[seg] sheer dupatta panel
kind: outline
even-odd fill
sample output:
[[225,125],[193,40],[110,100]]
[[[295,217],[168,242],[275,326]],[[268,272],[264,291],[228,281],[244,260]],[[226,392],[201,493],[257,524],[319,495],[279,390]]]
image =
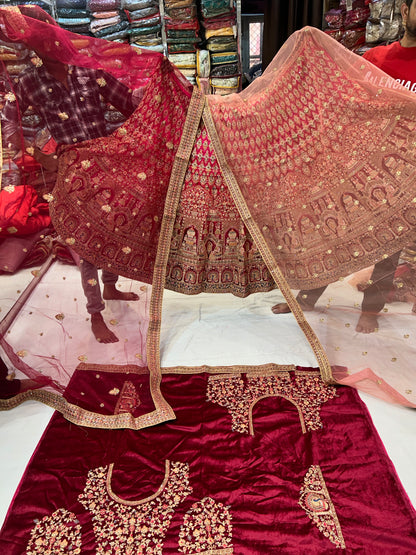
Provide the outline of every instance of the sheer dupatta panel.
[[[305,28],[290,37],[262,76],[241,93],[224,98],[208,98],[210,127],[221,168],[241,214],[290,308],[311,341],[318,339],[325,351],[334,376],[339,382],[356,386],[395,402],[415,407],[416,398],[414,361],[416,322],[414,310],[416,193],[415,176],[416,103],[414,95],[372,64],[352,53],[315,28]],[[297,303],[286,289],[285,281],[297,298]],[[276,318],[291,318],[289,314],[277,314]]]

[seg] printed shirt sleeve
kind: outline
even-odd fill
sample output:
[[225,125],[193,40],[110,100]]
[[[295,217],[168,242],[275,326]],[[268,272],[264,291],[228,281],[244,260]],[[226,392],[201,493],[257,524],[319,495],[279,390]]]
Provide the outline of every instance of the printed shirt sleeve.
[[133,113],[135,106],[132,95],[133,91],[110,74],[100,71],[98,75],[97,81],[100,87],[100,93],[104,99],[121,112],[124,116],[128,117]]

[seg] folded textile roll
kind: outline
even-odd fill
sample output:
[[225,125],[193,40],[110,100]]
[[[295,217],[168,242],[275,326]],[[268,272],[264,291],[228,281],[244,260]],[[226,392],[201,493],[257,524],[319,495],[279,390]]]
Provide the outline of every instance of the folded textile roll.
[[105,11],[99,12],[101,11],[96,11],[91,13],[91,16],[96,19],[102,19],[117,16],[120,12],[116,10],[112,10],[114,11]]
[[63,8],[58,8],[57,11],[58,17],[79,18],[77,17],[84,18],[88,16],[88,15],[87,11],[83,9]]
[[212,52],[226,52],[237,51],[237,43],[236,39],[227,37],[211,37],[206,44],[206,48]]
[[188,7],[195,4],[195,0],[165,0],[165,4],[166,8],[177,8]]
[[185,21],[168,19],[169,18],[165,18],[165,23],[166,29],[182,29],[180,30],[188,29],[199,30],[200,26],[199,27],[199,22],[197,18],[190,20]]
[[209,77],[211,69],[210,58],[210,54],[208,50],[198,50],[196,58],[197,64],[197,76],[203,79]]
[[90,33],[89,22],[88,24],[76,25],[69,26],[61,25],[63,28],[77,34],[88,36],[92,36],[91,31]]
[[161,27],[160,23],[159,25],[155,25],[147,27],[143,27],[131,28],[129,30],[129,35],[130,37],[134,37],[142,35],[153,34],[160,32],[161,28]]
[[[239,68],[238,63],[227,63],[225,64],[213,65],[210,74],[211,77],[222,77],[231,76],[239,73]],[[211,61],[212,63],[212,58]]]
[[232,12],[215,17],[214,18],[202,19],[202,24],[205,29],[217,29],[225,27],[234,26],[236,25],[236,14],[234,11]]
[[130,42],[134,45],[139,45],[145,48],[146,47],[150,49],[154,46],[158,46],[162,44],[161,39],[162,41],[160,34],[154,33],[156,34],[150,34],[134,36],[130,36]]
[[161,19],[159,14],[155,15],[157,16],[152,16],[131,21],[131,26],[134,27],[148,27],[161,24]]
[[196,52],[196,44],[194,43],[178,43],[172,44],[168,42],[168,53],[187,53]]
[[205,33],[205,37],[208,41],[211,37],[216,37],[220,36],[223,37],[228,36],[235,37],[236,35],[235,28],[234,30],[231,26],[229,27],[222,27],[218,29],[206,29]]
[[57,9],[60,8],[83,9],[86,9],[87,4],[87,0],[56,0],[56,5]]
[[159,6],[159,4],[158,0],[123,0],[123,9],[127,9],[129,11],[134,11],[140,9],[148,8],[154,6]]
[[219,77],[211,78],[210,81],[212,87],[225,88],[234,88],[238,87],[240,78],[239,76],[236,76],[232,77]]
[[238,63],[238,56],[236,52],[222,52],[218,53],[211,53],[211,64],[214,65],[229,64]]
[[90,12],[99,11],[119,10],[121,7],[121,0],[88,0],[87,7]]
[[130,11],[128,13],[129,18],[133,20],[144,18],[154,15],[159,13],[159,7],[155,5],[147,8],[146,8]]
[[117,32],[108,33],[108,34],[103,33],[99,38],[106,39],[104,40],[115,42],[126,42],[128,39],[128,29],[124,29],[124,30]]
[[197,9],[195,4],[188,7],[172,8],[165,8],[165,14],[169,17],[173,19],[177,19],[182,21],[187,20],[194,19],[197,14]]
[[150,45],[150,46],[146,44],[142,44],[139,42],[130,43],[132,47],[136,47],[140,49],[163,53],[164,52],[164,48],[163,44],[159,42],[158,44]]
[[198,38],[198,36],[196,30],[180,29],[167,29],[167,37],[171,39],[181,38],[188,39],[193,39]]
[[169,55],[169,60],[175,65],[179,68],[196,68],[196,53],[185,53],[183,54],[173,54]]
[[118,23],[97,31],[93,34],[96,36],[102,38],[107,38],[108,41],[108,35],[111,34],[118,33],[128,29],[129,25],[130,24],[126,21],[122,21]]
[[121,17],[119,15],[109,18],[95,20],[91,21],[90,26],[91,32],[95,34],[98,31],[102,29],[110,27],[114,25],[116,25],[121,22]]
[[82,18],[64,18],[58,17],[57,22],[60,26],[65,27],[69,27],[79,25],[89,25],[90,21],[90,17]]

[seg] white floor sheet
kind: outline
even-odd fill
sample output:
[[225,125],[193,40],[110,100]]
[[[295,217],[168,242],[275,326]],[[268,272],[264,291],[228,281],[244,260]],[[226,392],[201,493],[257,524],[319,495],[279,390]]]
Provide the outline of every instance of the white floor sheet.
[[[229,294],[186,296],[166,291],[164,295],[161,347],[161,360],[164,367],[175,366],[253,364],[274,363],[317,366],[314,356],[303,334],[291,314],[278,316],[272,314],[270,307],[281,299],[279,291],[252,295],[245,299],[238,299]],[[88,363],[115,362],[119,364],[137,363],[141,350],[140,318],[144,311],[144,305],[149,302],[150,287],[123,278],[119,279],[120,289],[139,293],[142,299],[137,303],[126,303],[127,307],[120,308],[120,303],[113,301],[108,303],[104,315],[107,322],[115,322],[117,326],[115,330],[120,339],[119,343],[112,345],[101,345],[96,342],[90,330],[77,267],[54,263],[40,283],[39,290],[46,289],[55,312],[65,311],[65,298],[77,299],[80,325],[85,325],[85,344],[81,349],[88,353]],[[36,402],[27,402],[11,411],[0,412],[0,443],[1,447],[0,468],[0,524],[2,524],[26,466],[53,412],[50,408]],[[400,479],[412,502],[416,506],[416,475],[414,471],[416,456],[416,410],[390,404],[365,394],[360,394],[367,406],[387,451],[395,466]],[[31,278],[31,271],[25,270],[11,276],[0,276],[0,320],[5,316]],[[70,375],[79,363],[79,347],[75,351],[69,344],[65,358],[65,366]],[[20,316],[22,333],[28,318]],[[47,344],[49,335],[44,333],[42,339]],[[9,367],[8,358],[0,351]],[[27,362],[32,363],[29,352]]]

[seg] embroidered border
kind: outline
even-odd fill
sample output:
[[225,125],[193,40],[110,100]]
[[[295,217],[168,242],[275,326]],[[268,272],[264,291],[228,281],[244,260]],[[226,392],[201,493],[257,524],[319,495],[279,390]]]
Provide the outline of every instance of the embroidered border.
[[131,506],[137,506],[151,501],[160,495],[166,486],[169,479],[170,473],[170,461],[166,459],[165,462],[165,475],[163,480],[161,484],[155,493],[143,499],[132,501],[123,499],[113,492],[111,485],[112,476],[114,465],[114,463],[111,463],[108,468],[107,476],[106,481],[107,492],[110,497],[115,501],[121,504]]
[[207,103],[203,114],[203,118],[227,186],[243,220],[264,260],[269,271],[288,304],[289,308],[294,315],[299,325],[310,345],[317,359],[324,381],[328,383],[335,383],[328,358],[318,338],[305,318],[304,314],[276,262],[264,238],[257,225],[252,218],[245,200],[242,195],[237,182],[227,162],[219,140],[210,110]]

